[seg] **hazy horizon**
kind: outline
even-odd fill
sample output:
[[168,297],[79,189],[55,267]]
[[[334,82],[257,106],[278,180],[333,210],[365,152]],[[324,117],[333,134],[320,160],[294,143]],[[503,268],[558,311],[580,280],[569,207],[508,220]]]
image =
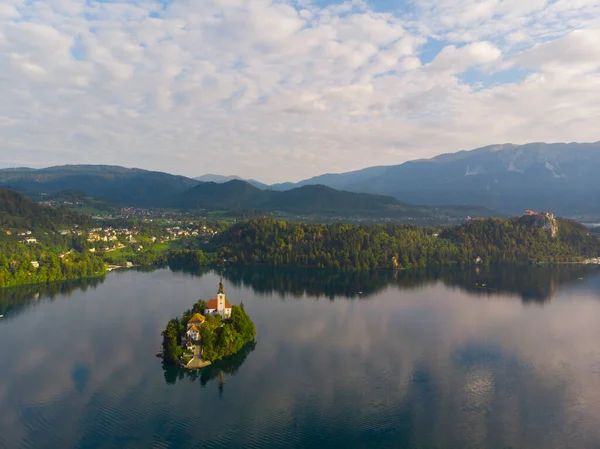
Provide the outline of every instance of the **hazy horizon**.
[[[366,166],[344,172],[329,172],[325,171],[311,176],[309,178],[293,179],[286,179],[269,182],[241,174],[235,173],[223,174],[212,172],[206,172],[193,175],[189,175],[157,169],[146,168],[142,166],[127,166],[116,164],[108,164],[104,163],[96,164],[84,163],[79,164],[69,163],[47,166],[35,166],[35,164],[10,167],[0,167],[0,170],[7,170],[30,169],[41,170],[55,167],[66,166],[84,166],[88,165],[99,166],[116,166],[128,169],[137,169],[141,170],[162,172],[178,176],[182,176],[194,179],[206,176],[211,176],[231,178],[236,178],[248,181],[256,181],[268,185],[272,185],[290,183],[295,183],[316,177],[321,175],[349,173],[369,168],[377,167],[377,165]],[[446,152],[434,155],[430,157],[421,159],[429,159],[441,156],[454,154],[465,151],[469,152],[491,147],[509,147],[517,144],[509,143],[497,144],[486,145],[482,147],[465,150],[459,150],[452,152]],[[553,145],[560,144],[591,144],[600,143],[600,141],[595,142],[529,142],[526,144],[539,144]],[[405,162],[420,160],[418,159],[410,159],[397,164],[390,164],[385,166],[400,165]]]

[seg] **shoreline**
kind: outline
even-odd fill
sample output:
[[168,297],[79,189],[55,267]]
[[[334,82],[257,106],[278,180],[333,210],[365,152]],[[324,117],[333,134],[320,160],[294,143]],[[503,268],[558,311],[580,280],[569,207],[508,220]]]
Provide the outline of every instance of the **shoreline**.
[[[487,264],[479,264],[473,263],[460,265],[455,262],[438,265],[427,265],[423,267],[411,267],[407,268],[403,267],[396,268],[382,267],[365,270],[366,269],[346,268],[320,267],[307,265],[305,266],[295,265],[291,266],[285,265],[247,264],[235,264],[227,265],[233,268],[263,268],[296,269],[333,270],[357,272],[390,271],[406,271],[417,270],[425,268],[449,268],[458,266],[462,268],[490,266],[496,267],[509,266],[546,266],[579,265],[586,266],[593,265],[600,266],[600,257],[577,261],[553,262],[536,262],[532,261],[513,263]],[[158,265],[134,265],[129,267],[123,266],[109,266],[104,273],[98,273],[94,275],[74,278],[64,279],[48,282],[41,282],[27,283],[5,286],[0,286],[0,289],[5,289],[40,285],[48,285],[63,282],[72,282],[87,279],[101,278],[114,271],[125,270],[136,268],[172,269],[170,266]],[[220,267],[214,263],[207,265],[191,265],[187,268],[200,268],[217,269]]]

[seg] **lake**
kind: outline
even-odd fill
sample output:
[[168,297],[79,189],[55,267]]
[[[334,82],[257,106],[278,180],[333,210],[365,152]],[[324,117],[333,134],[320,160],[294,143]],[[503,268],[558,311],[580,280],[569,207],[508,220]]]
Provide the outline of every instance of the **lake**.
[[131,271],[115,272],[102,279],[0,290],[0,429],[0,448],[208,447],[547,448],[600,448],[600,269],[590,266],[479,268],[469,270],[363,273],[308,270],[243,269],[225,271],[225,289],[231,304],[243,303],[259,331],[255,343],[230,359],[197,372],[165,368],[155,354],[160,348],[161,333],[169,319],[190,308],[197,299],[215,297],[219,279],[218,272]]

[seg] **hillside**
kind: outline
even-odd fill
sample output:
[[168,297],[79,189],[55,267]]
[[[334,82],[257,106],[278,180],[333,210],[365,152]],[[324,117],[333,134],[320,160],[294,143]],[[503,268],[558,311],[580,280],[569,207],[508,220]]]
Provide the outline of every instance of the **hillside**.
[[236,179],[224,182],[203,182],[169,174],[114,166],[72,165],[35,170],[30,168],[0,170],[0,187],[6,186],[25,193],[31,198],[55,206],[67,205],[72,208],[90,211],[109,211],[118,206],[157,208],[200,209],[233,213],[281,213],[307,216],[352,217],[405,219],[444,220],[448,218],[465,219],[468,215],[482,217],[498,214],[486,208],[465,206],[430,207],[409,205],[389,196],[342,191],[321,185],[312,185],[281,191],[256,187],[247,181]]
[[[475,205],[512,214],[522,213],[526,209],[549,210],[562,215],[600,214],[600,179],[597,175],[600,170],[600,142],[594,143],[561,143],[555,144],[535,143],[524,145],[494,145],[474,150],[442,155],[430,159],[412,161],[396,166],[373,167],[348,173],[323,175],[300,182],[294,186],[321,184],[337,189],[385,195],[389,195],[412,204],[437,205]],[[290,184],[272,186],[277,190],[289,188]]]
[[269,186],[254,179],[245,179],[235,175],[227,176],[211,174],[207,174],[194,178],[194,179],[201,182],[205,182],[224,183],[235,180],[239,180],[247,182],[253,186],[263,190],[268,188]]
[[202,183],[182,193],[176,201],[175,205],[184,209],[201,209],[227,211],[239,211],[258,208],[268,199],[270,193],[259,189],[251,185],[247,182],[239,180],[234,180],[224,183],[206,182]]
[[271,210],[281,211],[299,214],[348,215],[397,216],[408,214],[427,215],[429,211],[422,211],[413,206],[406,205],[391,197],[385,196],[350,192],[337,190],[321,185],[304,186],[282,192],[272,192],[266,207]]
[[221,233],[215,243],[220,247],[220,256],[234,264],[298,267],[315,267],[348,268],[365,270],[383,268],[411,268],[438,265],[460,264],[549,263],[573,262],[600,256],[600,239],[590,234],[586,228],[570,220],[556,219],[556,234],[552,233],[529,220],[519,217],[511,219],[476,219],[461,225],[439,230],[402,225],[389,225],[295,224],[279,220],[259,219],[241,222]]
[[236,180],[225,183],[202,183],[181,194],[176,204],[181,208],[192,209],[196,208],[234,212],[256,211],[263,212],[279,212],[299,215],[386,218],[404,218],[435,219],[445,217],[465,218],[469,215],[482,216],[491,216],[493,212],[480,208],[437,208],[407,205],[394,198],[386,196],[340,191],[322,185],[306,186],[284,191],[261,190],[244,181]]
[[6,187],[25,192],[30,195],[42,193],[53,194],[68,190],[74,190],[79,191],[90,197],[121,205],[144,207],[169,207],[174,199],[181,193],[198,184],[199,182],[182,176],[177,176],[165,173],[126,168],[117,166],[85,165],[67,165],[36,170],[32,169],[10,169],[0,170],[0,187]]
[[76,225],[79,226],[89,224],[89,220],[85,217],[69,209],[63,208],[53,208],[40,205],[26,198],[19,193],[9,189],[0,188],[0,227],[9,229],[13,228],[20,229],[41,229],[55,231],[64,228],[71,228]]

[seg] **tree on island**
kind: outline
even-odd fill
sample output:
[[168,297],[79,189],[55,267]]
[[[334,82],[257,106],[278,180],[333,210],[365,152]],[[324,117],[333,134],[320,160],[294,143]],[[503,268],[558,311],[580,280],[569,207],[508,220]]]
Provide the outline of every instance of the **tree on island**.
[[165,362],[175,364],[178,362],[183,354],[183,350],[181,346],[180,322],[177,318],[169,321],[169,322],[166,328],[162,333],[163,339],[163,357]]
[[[256,334],[256,330],[254,324],[242,307],[233,305],[230,319],[223,321],[218,316],[212,317],[209,316],[201,329],[201,338],[203,351],[202,356],[204,360],[213,361],[221,359],[237,352],[247,343],[254,340]],[[210,320],[210,318],[215,318],[215,320]]]

